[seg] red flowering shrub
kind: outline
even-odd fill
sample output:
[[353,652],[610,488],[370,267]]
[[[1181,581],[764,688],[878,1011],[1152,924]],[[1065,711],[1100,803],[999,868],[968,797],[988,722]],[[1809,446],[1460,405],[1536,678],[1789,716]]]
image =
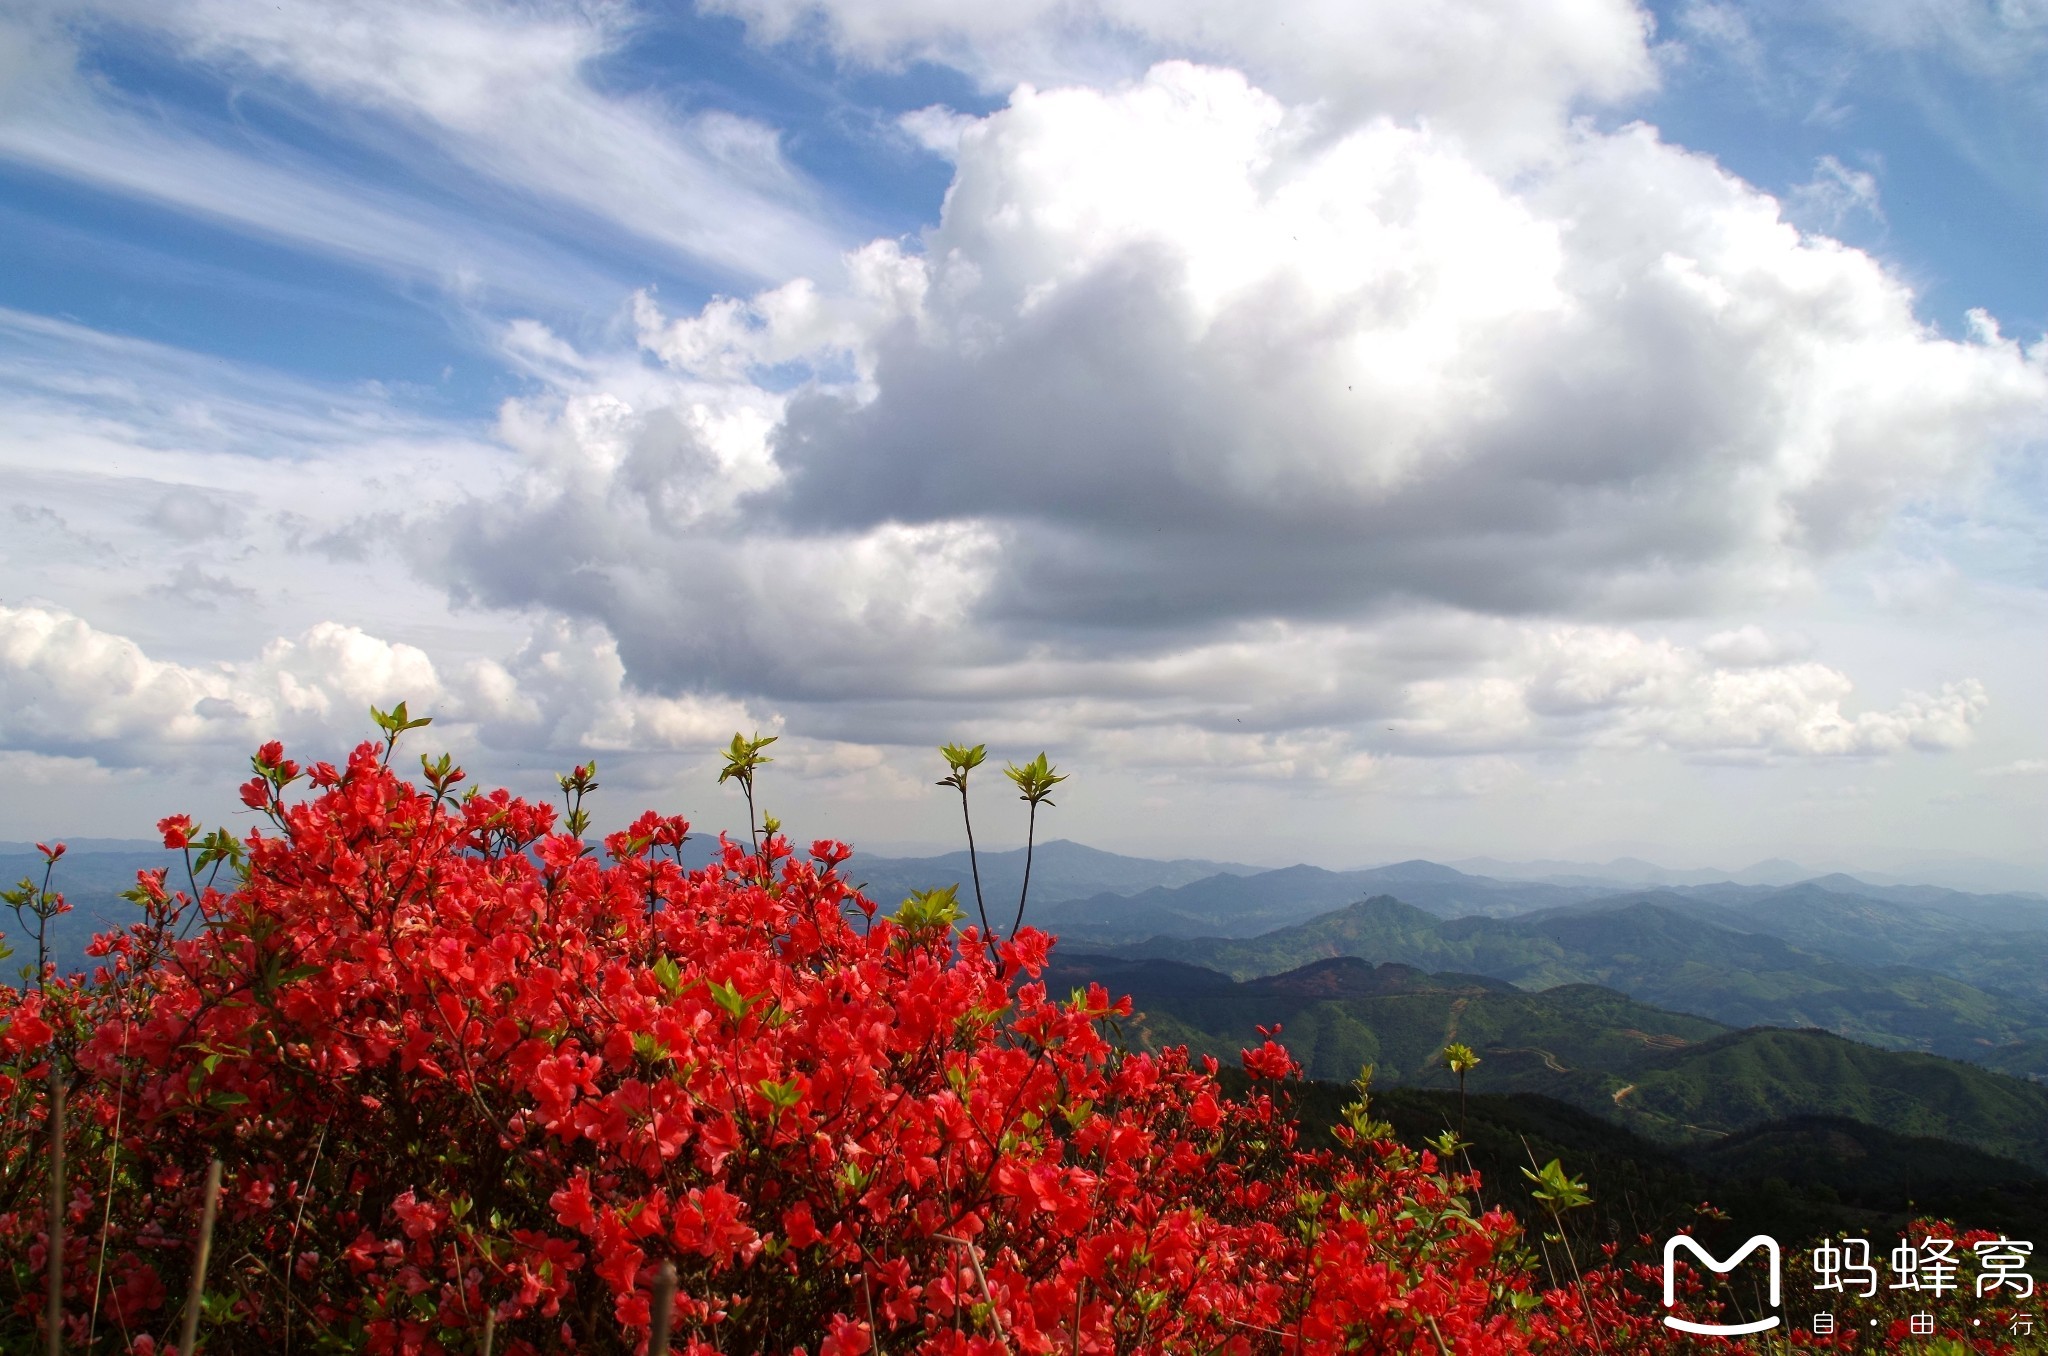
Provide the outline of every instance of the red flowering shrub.
[[[13,1285],[0,1348],[29,1346],[45,1300],[41,1075],[53,1050],[74,1065],[64,1304],[67,1350],[163,1351],[177,1327],[206,1163],[226,1163],[203,1331],[205,1351],[475,1352],[488,1313],[499,1352],[644,1350],[656,1268],[679,1268],[674,1344],[689,1353],[1459,1351],[1589,1350],[1581,1308],[1606,1304],[1610,1351],[1628,1350],[1615,1278],[1541,1296],[1512,1218],[1472,1207],[1475,1180],[1374,1135],[1342,1131],[1334,1148],[1303,1149],[1279,1099],[1296,1066],[1277,1043],[1245,1054],[1254,1092],[1233,1100],[1182,1053],[1130,1054],[1104,1039],[1104,1020],[1129,1008],[1102,991],[1050,996],[1039,979],[1051,939],[1027,928],[993,945],[939,892],[883,917],[838,874],[849,848],[820,840],[800,859],[772,826],[757,856],[724,839],[717,864],[682,868],[683,820],[646,814],[596,855],[547,808],[500,792],[459,797],[445,756],[415,786],[389,770],[391,739],[304,771],[266,744],[242,797],[267,823],[240,842],[173,816],[159,827],[195,870],[186,893],[145,872],[133,894],[144,921],[95,942],[101,973],[0,994],[0,1277]],[[231,890],[198,884],[227,864]]]

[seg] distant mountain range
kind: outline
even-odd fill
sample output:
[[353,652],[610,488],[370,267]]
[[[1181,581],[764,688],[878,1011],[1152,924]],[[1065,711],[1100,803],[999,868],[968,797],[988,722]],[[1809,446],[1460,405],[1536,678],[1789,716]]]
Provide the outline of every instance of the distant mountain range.
[[1462,872],[1504,879],[1604,886],[1667,886],[1729,882],[1748,885],[1790,885],[1822,873],[1780,857],[1765,860],[1736,871],[1713,869],[1670,869],[1638,858],[1622,857],[1598,864],[1552,859],[1511,861],[1488,857],[1472,857],[1448,863]]
[[1228,1060],[1260,1039],[1255,1027],[1282,1024],[1282,1038],[1312,1078],[1343,1083],[1372,1063],[1376,1082],[1447,1090],[1457,1084],[1437,1058],[1448,1041],[1470,1044],[1482,1059],[1467,1081],[1473,1092],[1545,1095],[1595,1113],[1651,1139],[1671,1143],[1704,1143],[1791,1116],[1839,1117],[1880,1126],[1895,1134],[1950,1140],[2048,1171],[2048,1087],[1929,1054],[1881,1049],[1819,1030],[1739,1029],[1639,1002],[1598,985],[1572,984],[1531,992],[1485,977],[1335,956],[1288,972],[1243,981],[1181,962],[1077,954],[1057,957],[1047,979],[1056,992],[1093,981],[1132,997],[1137,1011],[1126,1034],[1141,1046],[1181,1045]]
[[[1785,886],[1833,873],[1781,858],[1766,859],[1734,871],[1715,868],[1673,869],[1630,856],[1597,863],[1552,859],[1515,861],[1483,856],[1453,860],[1448,864],[1466,872],[1500,878],[1570,884],[1669,886],[1729,883],[1748,885]],[[1866,884],[1889,886],[1931,884],[1958,891],[1985,893],[2048,891],[2048,869],[1951,854],[1929,854],[1909,873],[1861,868],[1853,874]]]
[[1325,911],[1376,894],[1391,893],[1414,906],[1446,918],[1469,916],[1500,917],[1591,902],[1614,892],[1612,888],[1504,881],[1472,876],[1432,862],[1414,861],[1356,871],[1334,872],[1311,866],[1297,866],[1251,875],[1215,876],[1177,887],[1158,887],[1133,894],[1106,891],[1089,898],[1046,903],[1028,915],[1033,924],[1075,942],[1132,942],[1156,935],[1250,937],[1272,929],[1306,921]]
[[[1192,859],[1159,860],[1126,856],[1061,839],[1039,844],[1031,855],[1030,916],[1035,922],[1038,907],[1048,902],[1102,895],[1133,896],[1150,890],[1179,888],[1210,880],[1229,881],[1271,873],[1269,869],[1237,863]],[[884,908],[891,908],[911,892],[956,884],[962,902],[973,909],[974,876],[966,850],[931,857],[899,858],[870,856],[859,851],[841,870]],[[1024,849],[978,853],[980,882],[991,916],[1007,929],[1015,913],[1024,878]]]
[[[1140,859],[1056,839],[1034,852],[1028,922],[1061,936],[1063,954],[1084,950],[1189,962],[1243,980],[1279,974],[1321,959],[1346,956],[1485,977],[1534,992],[1572,984],[1602,985],[1640,1002],[1731,1026],[1815,1027],[1884,1047],[1944,1054],[2023,1076],[2048,1076],[2048,901],[2027,894],[1974,895],[1928,886],[1875,885],[1841,874],[1784,887],[1723,881],[1648,890],[1495,878],[1419,860],[1344,873],[1303,865],[1269,871],[1229,861]],[[79,967],[91,933],[130,921],[135,911],[118,897],[140,867],[183,865],[163,849],[79,841],[58,867],[57,882],[76,910],[54,928],[55,955],[65,968]],[[853,857],[845,869],[885,909],[917,889],[954,884],[973,917],[974,882],[967,853],[925,858]],[[981,889],[996,925],[1007,928],[1022,881],[1024,853],[1016,850],[980,854]],[[40,876],[40,859],[32,853],[0,853],[0,881]],[[700,838],[687,855],[707,861],[716,838]],[[15,932],[13,917],[0,910],[0,936]],[[28,939],[9,936],[17,952],[17,966]]]
[[[1821,902],[1808,912],[1798,898],[1748,916],[1668,894],[1635,895],[1514,918],[1442,918],[1384,894],[1250,939],[1163,936],[1104,949],[1123,957],[1171,959],[1212,969],[1241,980],[1279,974],[1325,958],[1346,956],[1484,976],[1535,991],[1571,984],[1599,984],[1661,1008],[1696,1014],[1730,1026],[1818,1027],[1888,1048],[1925,1050],[2031,1074],[2048,1074],[2036,1057],[2048,1035],[2048,1000],[2017,985],[1993,993],[1960,977],[1921,965],[1865,965],[1790,943],[1774,931],[1823,932],[1825,908],[1859,908],[1852,898],[1814,891],[1800,898]],[[2048,931],[2009,937],[2013,961],[1956,944],[1937,957],[1964,967],[2024,969],[2026,955],[2048,956]],[[1909,957],[1940,949],[1901,928],[1896,946]],[[1893,908],[1880,902],[1863,901],[1866,913]]]

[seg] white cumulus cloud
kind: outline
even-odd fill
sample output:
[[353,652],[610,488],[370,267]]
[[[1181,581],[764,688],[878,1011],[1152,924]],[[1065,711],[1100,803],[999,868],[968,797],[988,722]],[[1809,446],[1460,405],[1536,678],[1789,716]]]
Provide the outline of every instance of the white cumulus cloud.
[[[518,489],[479,495],[448,521],[443,576],[464,595],[502,606],[538,605],[604,625],[633,680],[653,690],[756,690],[777,703],[840,703],[833,722],[892,721],[885,699],[1033,700],[1093,728],[1123,706],[1115,681],[1213,665],[1314,629],[1373,641],[1386,616],[1621,620],[1724,615],[1796,593],[1826,561],[1872,542],[1902,508],[1938,497],[2003,451],[2033,444],[2048,422],[2048,361],[1986,325],[1963,341],[1937,335],[1914,317],[1911,291],[1870,256],[1786,224],[1774,200],[1641,126],[1579,136],[1548,171],[1505,181],[1431,131],[1378,120],[1336,139],[1314,135],[1295,109],[1233,72],[1170,62],[1117,89],[1020,90],[1006,109],[962,129],[943,220],[913,245],[879,241],[848,256],[841,271],[671,317],[640,299],[638,338],[662,370],[564,359],[558,395],[509,407],[505,433],[528,454]],[[1915,714],[1832,723],[1836,675],[1738,629],[1707,644],[1716,665],[1773,676],[1769,692],[1717,678],[1721,713],[1642,726],[1644,741],[1823,754],[1942,743],[1982,701],[1959,688]],[[1455,715],[1480,743],[1544,711],[1610,702],[1586,674],[1552,674],[1540,692],[1446,668],[1438,722]],[[1376,694],[1399,681],[1384,668],[1348,698],[1268,687],[1267,730],[1316,707],[1403,714]]]
[[1460,4],[1394,3],[1389,0],[1297,0],[1279,5],[1249,6],[1229,0],[1024,0],[1002,5],[934,5],[921,0],[708,0],[705,8],[739,16],[760,41],[820,41],[847,61],[886,67],[922,61],[950,66],[1005,92],[1017,83],[1106,83],[1161,58],[1191,58],[1235,66],[1291,101],[1316,104],[1346,124],[1378,114],[1425,118],[1490,147],[1523,149],[1547,139],[1566,112],[1580,102],[1613,103],[1654,87],[1650,15],[1631,0],[1477,0]]
[[559,622],[544,623],[507,661],[472,660],[448,672],[422,649],[334,622],[317,623],[295,638],[275,638],[249,659],[189,665],[154,657],[139,644],[54,606],[0,606],[0,749],[29,760],[31,768],[89,763],[110,768],[180,765],[195,747],[246,744],[276,737],[310,741],[328,752],[365,736],[369,709],[406,701],[411,712],[474,728],[489,747],[524,752],[705,750],[739,728],[773,728],[779,723],[734,700],[641,693],[626,683],[615,645],[603,634]]

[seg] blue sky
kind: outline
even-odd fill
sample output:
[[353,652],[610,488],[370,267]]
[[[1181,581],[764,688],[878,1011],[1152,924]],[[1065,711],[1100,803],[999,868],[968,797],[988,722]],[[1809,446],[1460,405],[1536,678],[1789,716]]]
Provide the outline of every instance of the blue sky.
[[0,389],[11,516],[0,571],[0,838],[137,831],[172,808],[217,813],[246,745],[275,733],[328,753],[360,735],[364,705],[408,696],[480,776],[523,786],[595,754],[627,815],[645,801],[719,822],[707,756],[736,727],[780,731],[785,819],[860,842],[948,842],[929,747],[964,736],[1020,758],[1045,747],[1076,772],[1063,831],[1106,847],[1349,864],[1399,855],[1639,853],[1683,866],[1773,855],[1935,872],[1937,859],[1995,858],[2048,885],[2037,825],[2048,781],[2043,443],[2048,417],[2048,10],[2034,0],[1881,0],[1801,6],[1572,0],[1390,5],[1116,1],[945,11],[901,0],[737,0],[675,5],[107,3],[15,7],[0,29]]

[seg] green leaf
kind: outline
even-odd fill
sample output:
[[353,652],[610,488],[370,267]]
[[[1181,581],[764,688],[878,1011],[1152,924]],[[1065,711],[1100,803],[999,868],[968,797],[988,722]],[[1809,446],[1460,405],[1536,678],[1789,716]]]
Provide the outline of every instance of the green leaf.
[[738,778],[744,787],[751,787],[753,774],[761,766],[774,760],[761,756],[760,750],[777,741],[777,736],[756,736],[750,740],[736,732],[725,754],[726,763],[717,780],[721,784],[730,779]]
[[672,958],[664,955],[657,958],[652,967],[653,974],[664,990],[672,996],[679,995],[683,987],[680,969]]
[[949,766],[950,775],[936,784],[942,786],[951,786],[965,794],[968,773],[984,761],[986,754],[986,745],[976,745],[971,748],[950,744],[941,746],[939,750]]
[[723,981],[708,987],[714,999],[735,1023],[740,1022],[758,999],[746,997],[729,981]]
[[1558,1159],[1554,1158],[1539,1171],[1522,1168],[1521,1173],[1537,1186],[1530,1195],[1544,1204],[1553,1214],[1590,1205],[1592,1200],[1585,1183],[1571,1178],[1562,1167]]
[[958,888],[956,884],[932,890],[913,893],[902,902],[895,915],[895,921],[910,932],[917,933],[950,927],[965,916],[957,898]]
[[218,828],[196,841],[200,850],[194,861],[193,871],[203,871],[216,862],[224,862],[239,873],[246,863],[246,850],[238,838],[225,828]]
[[1020,798],[1034,805],[1042,803],[1052,804],[1048,798],[1051,788],[1068,778],[1056,772],[1048,762],[1046,753],[1042,751],[1035,759],[1022,767],[1007,765],[1004,773],[1020,789]]

